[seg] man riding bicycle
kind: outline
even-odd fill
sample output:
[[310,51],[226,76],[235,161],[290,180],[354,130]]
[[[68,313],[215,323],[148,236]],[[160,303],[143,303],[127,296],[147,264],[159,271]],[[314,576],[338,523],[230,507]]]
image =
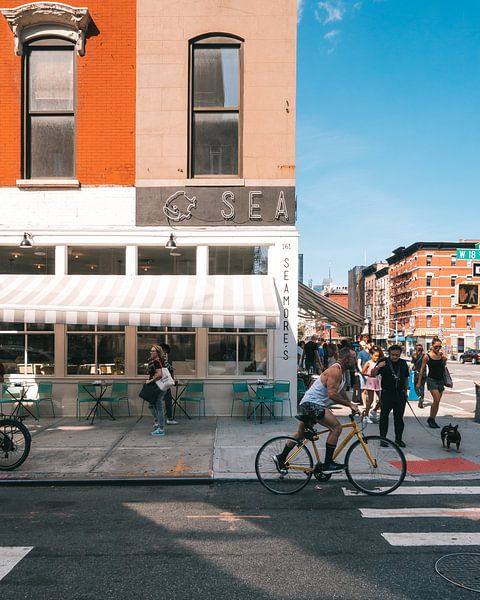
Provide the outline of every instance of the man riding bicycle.
[[[337,463],[332,459],[342,429],[341,425],[329,407],[334,404],[341,404],[350,408],[354,412],[358,412],[358,405],[349,400],[344,389],[346,382],[346,372],[356,365],[356,353],[349,347],[344,347],[339,352],[337,361],[323,372],[305,394],[299,406],[299,413],[296,418],[300,421],[297,432],[292,436],[299,441],[304,438],[306,427],[311,427],[318,422],[330,430],[326,442],[325,457],[322,471],[326,474],[338,472],[345,469],[345,465]],[[284,467],[284,461],[295,444],[291,443],[286,444],[282,452],[272,457],[279,471]]]

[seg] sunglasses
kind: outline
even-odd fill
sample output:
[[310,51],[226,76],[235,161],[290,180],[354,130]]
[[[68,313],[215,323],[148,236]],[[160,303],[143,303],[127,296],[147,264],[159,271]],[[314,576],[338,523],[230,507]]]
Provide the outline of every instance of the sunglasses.
[[432,347],[432,348],[437,349],[439,349],[443,347],[440,345],[435,345],[433,346]]

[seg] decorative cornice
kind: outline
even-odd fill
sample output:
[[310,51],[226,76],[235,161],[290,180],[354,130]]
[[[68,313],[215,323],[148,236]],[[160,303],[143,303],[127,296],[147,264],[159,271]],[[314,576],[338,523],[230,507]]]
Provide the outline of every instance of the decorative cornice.
[[23,54],[23,47],[25,43],[41,36],[59,36],[70,40],[75,44],[78,54],[83,56],[85,52],[85,36],[90,20],[88,8],[73,7],[59,2],[33,2],[13,8],[0,9],[14,35],[15,45],[15,52],[18,56]]

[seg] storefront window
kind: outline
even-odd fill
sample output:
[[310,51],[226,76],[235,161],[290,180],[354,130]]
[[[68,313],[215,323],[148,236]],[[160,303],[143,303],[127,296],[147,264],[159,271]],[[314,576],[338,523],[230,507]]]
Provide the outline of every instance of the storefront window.
[[67,375],[123,375],[125,371],[125,339],[123,326],[67,325]]
[[9,323],[0,323],[0,360],[3,364],[7,374],[32,374],[38,376],[54,374],[54,366],[55,362],[53,325]]
[[188,328],[142,327],[137,327],[137,374],[144,375],[148,373],[148,367],[149,351],[152,344],[160,344],[165,343],[170,346],[170,350],[169,359],[174,368],[175,376],[196,376],[196,355],[195,351],[196,341],[196,331]]
[[20,248],[17,246],[0,246],[0,274],[30,274],[34,275],[51,274],[55,274],[55,247],[41,247],[35,246],[31,248]]
[[230,375],[234,376],[243,375],[254,377],[267,374],[267,336],[265,331],[247,332],[239,330],[220,330],[210,329],[208,337],[208,375],[217,376]]
[[68,248],[68,275],[125,275],[125,247],[104,247],[78,246]]
[[231,246],[213,246],[209,248],[209,275],[262,275],[268,273],[268,247],[264,246],[249,246],[245,247]]
[[186,247],[182,246],[172,250],[159,247],[138,247],[138,275],[196,275],[196,247]]

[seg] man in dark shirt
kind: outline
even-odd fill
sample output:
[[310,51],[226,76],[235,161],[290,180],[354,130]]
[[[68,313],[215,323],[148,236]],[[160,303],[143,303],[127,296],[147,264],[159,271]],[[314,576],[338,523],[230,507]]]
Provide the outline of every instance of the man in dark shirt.
[[381,375],[381,411],[379,425],[381,437],[386,437],[388,430],[389,414],[393,410],[394,419],[395,441],[401,447],[406,447],[402,439],[404,424],[403,417],[408,396],[408,386],[409,370],[407,362],[400,358],[402,350],[401,346],[397,345],[391,345],[388,350],[388,358],[381,359],[372,371],[372,376]]
[[302,358],[304,359],[305,368],[308,372],[312,371],[316,373],[321,373],[322,369],[322,363],[318,352],[317,335],[313,334],[311,338],[305,345]]

